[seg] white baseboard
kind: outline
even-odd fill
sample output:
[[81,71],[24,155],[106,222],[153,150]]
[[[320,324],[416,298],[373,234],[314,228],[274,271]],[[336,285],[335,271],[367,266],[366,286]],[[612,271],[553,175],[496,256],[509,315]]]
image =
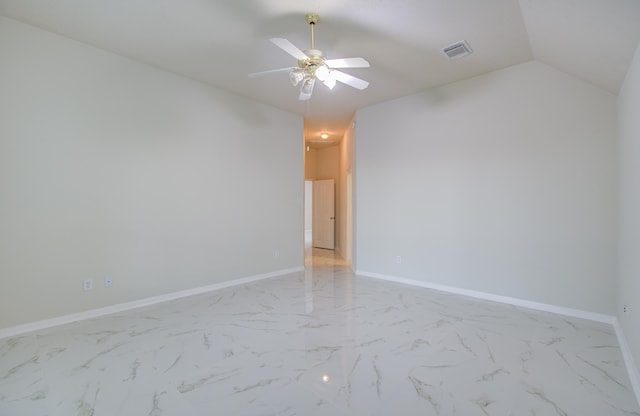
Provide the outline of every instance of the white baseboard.
[[470,290],[411,279],[391,276],[359,270],[355,274],[362,276],[415,286],[492,301],[543,311],[605,323],[613,326],[621,349],[625,364],[636,399],[640,405],[640,373],[638,368],[635,364],[632,354],[621,327],[617,318],[613,316],[575,309],[503,296],[484,292]]
[[621,349],[632,387],[639,405],[640,405],[640,372],[634,361],[632,353],[618,319],[614,317],[614,322],[613,324]]
[[581,310],[537,302],[477,291],[433,283],[412,279],[390,276],[361,270],[357,270],[356,274],[361,276],[368,277],[425,288],[492,301],[522,307],[590,320],[609,324],[613,325],[616,318],[613,316]]
[[16,326],[0,329],[0,339],[24,334],[30,332],[79,321],[130,310],[190,296],[196,295],[229,287],[251,283],[257,281],[303,271],[305,267],[296,267],[232,280],[166,294],[113,305],[72,314],[65,315],[53,318]]

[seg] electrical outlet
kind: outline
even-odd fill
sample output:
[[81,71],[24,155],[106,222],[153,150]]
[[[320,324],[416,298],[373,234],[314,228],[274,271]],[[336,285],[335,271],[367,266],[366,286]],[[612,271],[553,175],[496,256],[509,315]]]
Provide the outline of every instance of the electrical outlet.
[[626,313],[630,310],[629,309],[627,305],[625,304],[623,307],[623,312]]
[[280,254],[279,250],[275,250],[273,255],[274,257],[274,259],[278,259],[280,255]]
[[85,291],[92,290],[93,288],[93,279],[84,279],[83,282],[83,290]]
[[400,256],[396,256],[396,264],[401,264],[402,262],[402,257]]
[[105,276],[104,279],[104,287],[112,287],[113,285],[113,280],[111,276]]

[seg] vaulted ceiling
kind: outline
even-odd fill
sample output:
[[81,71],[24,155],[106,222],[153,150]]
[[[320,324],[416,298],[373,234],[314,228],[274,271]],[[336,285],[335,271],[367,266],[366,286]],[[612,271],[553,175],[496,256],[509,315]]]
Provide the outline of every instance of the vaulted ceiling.
[[[356,109],[535,59],[617,95],[640,38],[640,0],[63,0],[0,0],[0,14],[46,30],[204,82],[304,116],[307,139],[326,132],[335,138],[342,135]],[[294,59],[267,40],[273,37],[284,37],[303,50],[310,46],[310,30],[303,17],[309,12],[317,12],[321,17],[315,31],[316,48],[321,49],[329,59],[362,56],[371,63],[371,68],[343,71],[371,82],[369,88],[361,91],[339,84],[332,91],[318,84],[310,101],[298,101],[298,89],[291,86],[286,72],[248,79],[248,73],[296,65]],[[475,53],[461,59],[449,60],[441,48],[465,39]]]

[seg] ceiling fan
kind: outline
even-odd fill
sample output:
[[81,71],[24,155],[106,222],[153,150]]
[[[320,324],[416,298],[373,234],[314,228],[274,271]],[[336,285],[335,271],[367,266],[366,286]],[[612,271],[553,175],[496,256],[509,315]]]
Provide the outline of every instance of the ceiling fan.
[[362,90],[368,87],[368,82],[336,69],[341,68],[366,68],[370,66],[368,61],[360,57],[336,59],[326,59],[322,51],[315,48],[314,39],[314,26],[319,22],[319,16],[314,13],[309,13],[304,17],[311,29],[311,48],[304,51],[299,49],[285,38],[271,38],[270,41],[298,60],[298,67],[290,67],[248,74],[250,78],[257,77],[273,73],[289,71],[289,77],[293,86],[301,85],[300,89],[299,100],[310,100],[316,80],[321,82],[330,89],[334,88],[337,81],[357,89]]

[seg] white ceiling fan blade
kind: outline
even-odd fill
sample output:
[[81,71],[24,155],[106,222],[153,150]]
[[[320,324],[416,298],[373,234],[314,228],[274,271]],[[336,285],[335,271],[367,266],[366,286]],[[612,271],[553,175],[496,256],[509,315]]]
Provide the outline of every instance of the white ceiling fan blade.
[[332,91],[336,84],[336,80],[334,77],[330,77],[323,81],[322,81],[324,85],[328,87]]
[[370,63],[363,58],[359,57],[355,57],[351,58],[346,58],[325,60],[324,63],[331,68],[366,68],[370,67]]
[[310,78],[307,80],[303,81],[303,84],[300,90],[299,99],[301,101],[305,101],[310,99],[312,94],[315,83],[316,78]]
[[308,59],[308,56],[289,41],[283,38],[271,38],[270,41],[298,60],[303,60]]
[[369,82],[365,81],[361,79],[348,74],[341,71],[333,70],[332,74],[335,79],[354,88],[361,90],[365,89],[369,86]]
[[253,78],[262,76],[274,73],[291,71],[293,69],[290,67],[286,67],[288,68],[283,68],[265,71],[253,73],[248,74],[249,77]]

